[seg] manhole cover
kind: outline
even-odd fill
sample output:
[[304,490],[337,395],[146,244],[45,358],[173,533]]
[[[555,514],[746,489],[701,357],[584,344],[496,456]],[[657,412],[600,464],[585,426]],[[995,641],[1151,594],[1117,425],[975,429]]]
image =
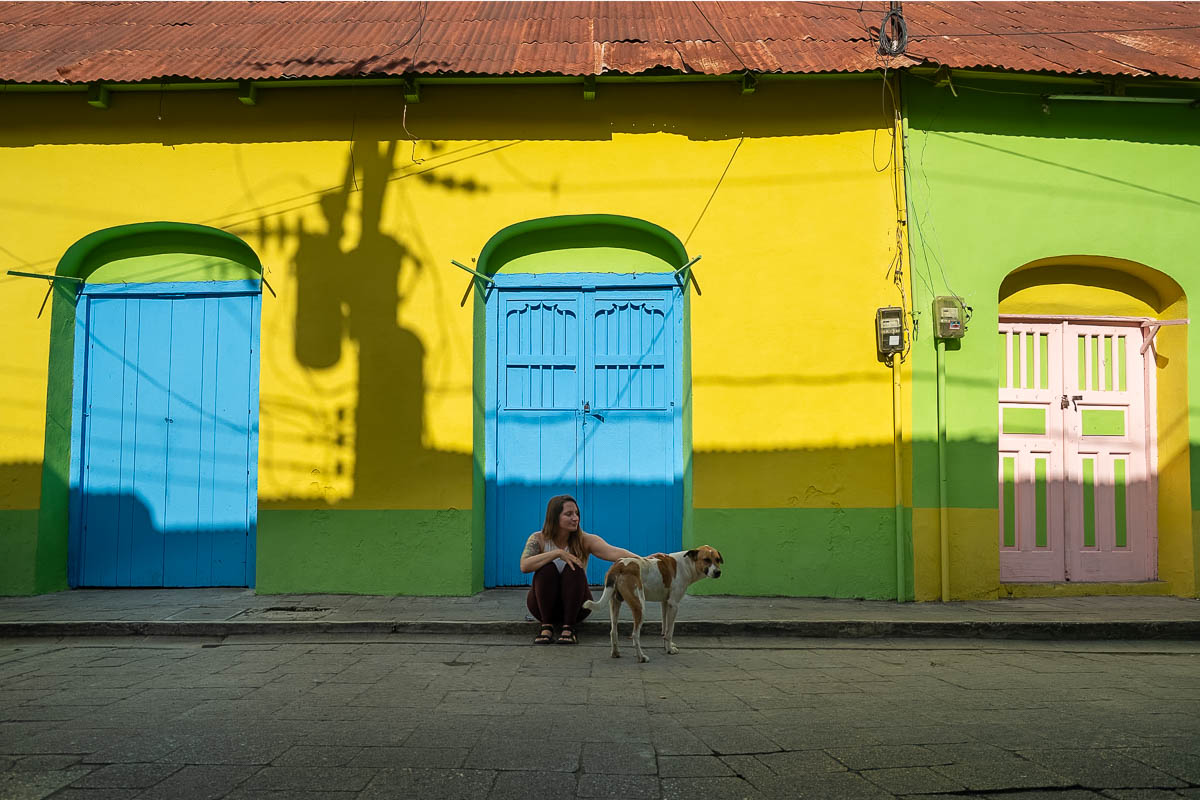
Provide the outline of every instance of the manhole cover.
[[323,607],[311,606],[274,606],[266,608],[250,610],[242,616],[274,620],[304,620],[319,619],[331,613],[332,609]]

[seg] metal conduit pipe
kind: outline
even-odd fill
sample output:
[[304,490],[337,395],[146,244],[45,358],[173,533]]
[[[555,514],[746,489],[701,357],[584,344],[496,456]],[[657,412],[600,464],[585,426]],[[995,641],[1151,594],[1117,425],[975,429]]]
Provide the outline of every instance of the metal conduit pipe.
[[[905,532],[903,466],[902,454],[903,440],[903,413],[901,371],[903,354],[896,354],[892,357],[894,457],[894,508],[897,602],[906,602],[906,554],[907,550]],[[897,238],[898,260],[896,279],[901,292],[902,305],[907,306],[903,282],[910,268],[908,252],[906,170],[905,158],[904,101],[900,76],[893,77],[893,148],[892,157],[896,219],[899,230]],[[902,314],[908,314],[908,308],[902,308]]]
[[946,462],[946,406],[945,365],[944,360],[945,340],[935,339],[937,381],[938,465],[939,491],[939,540],[941,579],[941,602],[948,602],[950,598],[949,536],[947,497],[948,480]]
[[903,507],[902,461],[901,456],[902,441],[901,363],[898,354],[892,361],[894,449],[895,537],[896,559],[896,580],[897,602],[904,602],[906,597],[904,576],[905,570],[905,551]]

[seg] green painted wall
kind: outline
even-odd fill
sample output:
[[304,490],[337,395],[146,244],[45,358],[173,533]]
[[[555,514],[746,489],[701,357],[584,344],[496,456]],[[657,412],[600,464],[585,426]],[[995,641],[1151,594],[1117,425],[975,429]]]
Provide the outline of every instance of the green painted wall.
[[38,509],[20,509],[16,510],[0,510],[0,595],[28,595],[36,592],[35,573],[38,524]]
[[[685,542],[685,548],[706,544],[720,550],[725,562],[721,579],[700,581],[689,590],[695,594],[716,594],[887,599],[896,599],[896,546],[894,509],[848,508],[836,509],[697,509],[693,511],[693,537]],[[911,514],[905,511],[904,528],[911,531]],[[903,566],[906,575],[913,574],[910,561]],[[906,599],[912,599],[911,586],[906,586]],[[906,543],[905,552],[911,554],[912,548]]]
[[[997,362],[1001,356],[996,332],[999,286],[1006,275],[1025,264],[1046,258],[1119,259],[1144,265],[1175,279],[1190,296],[1200,290],[1200,273],[1193,251],[1200,201],[1200,117],[1186,106],[1088,102],[1043,101],[1045,86],[972,81],[965,75],[954,78],[957,95],[910,76],[905,77],[907,190],[914,307],[919,327],[913,350],[914,507],[931,508],[938,506],[936,381],[930,307],[933,295],[959,293],[974,310],[965,339],[947,348],[948,506],[960,509],[995,509],[997,504]],[[996,547],[994,528],[952,530],[968,559]],[[1187,477],[1187,464],[1172,464],[1188,456],[1160,452],[1160,474]],[[1195,575],[1195,558],[1190,564],[1161,564],[1159,569]],[[1168,519],[1168,527],[1188,528],[1186,550],[1191,550],[1191,519]],[[1186,333],[1188,351],[1200,344],[1195,324]],[[1196,479],[1196,445],[1191,443],[1190,476]],[[960,586],[968,594],[978,594],[988,587]],[[1197,391],[1195,372],[1188,378],[1188,393]],[[1190,409],[1190,428],[1196,430],[1196,409]]]
[[329,592],[362,594],[447,595],[469,595],[478,590],[472,579],[472,565],[475,560],[470,510],[318,510],[260,510],[258,522],[256,591],[260,593],[296,593]]
[[[100,265],[88,277],[88,283],[153,283],[173,281],[211,281],[256,280],[261,276],[255,269],[222,256],[201,253],[170,252],[117,258]],[[172,247],[168,238],[161,246]]]

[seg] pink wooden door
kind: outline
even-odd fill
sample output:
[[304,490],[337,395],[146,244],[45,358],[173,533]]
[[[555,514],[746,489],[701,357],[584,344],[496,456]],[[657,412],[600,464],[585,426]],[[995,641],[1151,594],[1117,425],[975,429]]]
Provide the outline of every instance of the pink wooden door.
[[1069,406],[1065,411],[1067,481],[1066,488],[1067,528],[1073,534],[1068,552],[1067,575],[1071,581],[1135,581],[1155,578],[1156,520],[1152,474],[1150,418],[1147,401],[1151,388],[1140,351],[1144,335],[1140,326],[1088,325],[1068,322],[1065,326],[1064,355],[1064,384]]
[[1005,366],[1000,377],[1000,444],[999,451],[1001,580],[1013,582],[1045,582],[1065,580],[1063,483],[1064,465],[1063,416],[1060,406],[1062,381],[1062,324],[1001,323]]
[[1152,424],[1153,382],[1140,351],[1144,336],[1138,322],[1106,321],[1101,324],[1029,318],[1003,319],[1000,326],[1004,354],[1000,378],[999,531],[1001,581],[1014,582],[1148,580],[1155,576],[1156,523]]

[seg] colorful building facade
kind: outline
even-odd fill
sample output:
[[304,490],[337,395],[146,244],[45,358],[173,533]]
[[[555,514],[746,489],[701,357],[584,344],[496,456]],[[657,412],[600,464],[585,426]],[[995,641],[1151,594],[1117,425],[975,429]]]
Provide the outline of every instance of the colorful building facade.
[[[737,593],[888,597],[896,593],[892,373],[874,357],[873,309],[901,302],[886,267],[895,259],[895,173],[888,167],[894,130],[877,105],[878,79],[766,80],[752,95],[730,82],[605,86],[590,103],[572,86],[424,86],[420,104],[407,106],[392,88],[279,89],[247,109],[223,92],[117,94],[107,111],[89,108],[75,95],[11,94],[7,102],[20,123],[4,132],[5,171],[29,193],[8,221],[7,245],[22,271],[67,273],[107,286],[197,282],[200,288],[263,276],[257,346],[256,484],[252,584],[260,591],[464,594],[514,579],[488,573],[487,560],[505,561],[485,503],[497,463],[487,444],[499,405],[487,376],[497,339],[482,281],[461,306],[469,276],[449,263],[473,264],[502,281],[526,277],[525,291],[553,284],[595,285],[606,274],[635,276],[621,291],[654,284],[672,324],[670,422],[669,515],[642,520],[643,502],[595,532],[643,550],[709,542],[742,566],[722,588]],[[65,378],[84,374],[66,334],[81,329],[76,282],[56,281],[54,307],[37,319],[43,281],[9,277],[4,297],[15,381],[6,404],[17,414],[7,436],[6,589],[9,593],[65,589],[73,568],[71,494],[83,492],[80,397]],[[217,259],[210,244],[169,240],[169,225],[148,245],[143,225],[161,221],[188,223],[235,236],[243,257]],[[167,531],[172,477],[152,485],[167,501],[122,497],[144,489],[126,476],[109,493]],[[551,489],[593,494],[571,473],[569,486],[549,475],[514,516],[524,534],[539,527]],[[61,255],[100,230],[115,241],[86,277]],[[484,258],[489,241],[512,239],[512,226],[562,218],[571,223],[516,237],[516,249]],[[622,480],[613,454],[570,467]],[[134,367],[120,398],[135,390],[137,377],[169,386],[170,369],[157,379]],[[193,503],[206,504],[215,492],[178,487]],[[115,458],[164,461],[170,456],[117,452]],[[63,131],[45,144],[47,119],[59,119]],[[129,339],[168,336],[167,327]],[[114,532],[113,548],[132,545]]]
[[[711,544],[729,564],[721,582],[694,592],[909,600],[962,599],[1069,592],[1197,595],[1187,297],[1197,273],[1187,258],[1200,158],[1187,104],[1057,100],[1090,84],[980,71],[881,73],[832,63],[824,72],[720,75],[498,76],[340,79],[59,85],[14,81],[5,92],[0,164],[9,202],[1,245],[12,274],[0,277],[5,380],[0,396],[0,594],[29,594],[85,586],[250,585],[260,592],[461,595],[524,582],[515,566],[525,537],[541,525],[547,498],[562,491],[580,498],[584,528],[640,553]],[[956,296],[970,312],[962,339],[936,339],[932,302]],[[906,347],[896,358],[879,353],[876,312],[899,307]],[[1178,100],[1194,87],[1179,83],[1146,91]]]

